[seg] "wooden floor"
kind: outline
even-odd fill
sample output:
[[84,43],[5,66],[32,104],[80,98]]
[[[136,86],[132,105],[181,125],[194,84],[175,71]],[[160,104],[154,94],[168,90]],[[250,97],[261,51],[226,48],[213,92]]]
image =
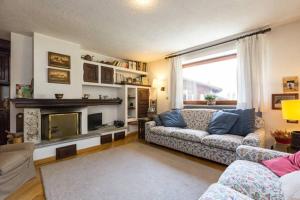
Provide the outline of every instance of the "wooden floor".
[[[57,161],[51,158],[36,163],[36,171],[37,176],[24,184],[24,185],[8,197],[7,200],[45,200],[43,186],[41,180],[40,167],[48,164],[57,162],[61,162],[62,160]],[[137,139],[137,134],[130,134],[123,140],[116,141],[109,144],[102,145],[85,150],[79,151],[78,155],[71,157],[67,159],[62,159],[65,160],[72,159],[81,156],[101,151],[118,146],[130,143],[135,141],[144,142]],[[226,166],[217,163],[202,159],[182,153],[153,144],[148,145],[153,145],[158,148],[160,148],[191,160],[204,164],[213,168],[221,170],[225,170]]]

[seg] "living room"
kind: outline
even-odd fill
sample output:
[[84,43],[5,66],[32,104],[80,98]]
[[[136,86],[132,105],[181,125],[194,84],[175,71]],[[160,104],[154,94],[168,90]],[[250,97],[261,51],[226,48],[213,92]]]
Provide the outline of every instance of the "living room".
[[295,200],[300,199],[299,187],[300,183],[300,132],[299,68],[300,58],[300,1],[295,0],[231,1],[163,1],[157,0],[69,1],[45,0],[39,1],[1,0],[0,8],[0,199],[108,199],[199,199],[203,200],[252,199],[271,199]]

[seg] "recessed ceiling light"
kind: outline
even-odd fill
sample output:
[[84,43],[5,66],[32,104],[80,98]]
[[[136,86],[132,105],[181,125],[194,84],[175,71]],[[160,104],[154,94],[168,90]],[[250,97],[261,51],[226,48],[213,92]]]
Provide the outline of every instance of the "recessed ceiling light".
[[155,4],[156,0],[131,0],[132,5],[137,8],[141,8],[148,9],[150,8]]
[[138,4],[142,6],[147,6],[151,4],[152,0],[135,0],[137,4]]

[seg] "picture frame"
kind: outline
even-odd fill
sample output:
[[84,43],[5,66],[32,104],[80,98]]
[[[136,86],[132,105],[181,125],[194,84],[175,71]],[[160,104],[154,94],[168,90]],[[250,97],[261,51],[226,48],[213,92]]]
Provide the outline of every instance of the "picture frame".
[[296,76],[291,76],[289,77],[283,77],[283,91],[284,93],[297,92],[299,91],[299,84],[298,77]]
[[32,97],[32,87],[31,85],[23,84],[16,84],[16,98],[24,98],[31,99]]
[[282,94],[272,94],[272,109],[275,110],[280,110],[282,109],[281,105],[281,101],[284,100],[294,100],[299,98],[299,97],[298,93],[284,93]]
[[49,68],[48,69],[48,83],[66,84],[70,84],[70,71],[57,69]]
[[57,53],[52,52],[48,52],[48,66],[62,68],[66,69],[70,69],[71,67],[71,57],[68,55]]

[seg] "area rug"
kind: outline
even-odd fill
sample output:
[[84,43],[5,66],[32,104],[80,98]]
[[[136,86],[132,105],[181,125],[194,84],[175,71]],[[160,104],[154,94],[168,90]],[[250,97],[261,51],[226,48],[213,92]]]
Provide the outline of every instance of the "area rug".
[[209,185],[217,181],[222,172],[221,169],[211,167],[195,160],[184,157],[167,150],[138,142],[134,142],[125,145],[80,157],[48,165],[41,167],[41,171],[45,194],[47,200],[121,200],[197,200],[205,191]]

